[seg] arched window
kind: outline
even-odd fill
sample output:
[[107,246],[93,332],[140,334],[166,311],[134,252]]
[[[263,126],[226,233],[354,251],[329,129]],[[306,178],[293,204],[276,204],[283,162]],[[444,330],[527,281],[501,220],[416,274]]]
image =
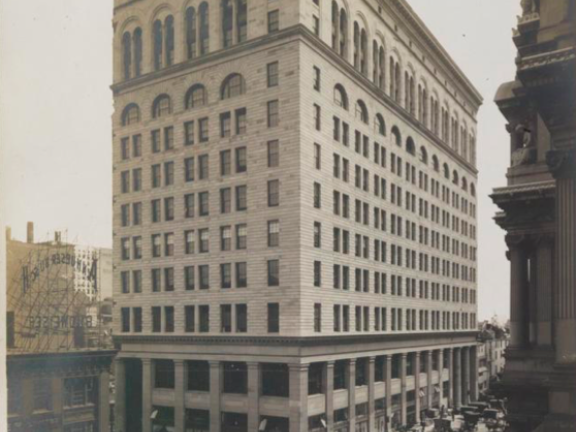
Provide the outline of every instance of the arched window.
[[132,36],[130,32],[125,32],[123,36],[122,43],[123,57],[124,79],[127,80],[131,78],[132,66]]
[[154,64],[155,70],[159,70],[164,67],[171,66],[174,60],[174,19],[172,15],[170,15],[165,18],[164,23],[159,19],[155,20],[153,27],[154,49]]
[[394,140],[397,146],[401,147],[402,145],[402,140],[400,132],[397,126],[393,126],[391,130],[392,135],[394,136]]
[[163,36],[163,30],[162,21],[158,19],[159,20],[155,20],[153,27],[154,49],[154,64],[155,70],[161,69],[162,65]]
[[474,135],[470,135],[469,145],[470,151],[470,161],[474,166],[476,163],[476,142],[475,137]]
[[386,136],[386,128],[384,119],[382,115],[378,113],[376,115],[374,123],[375,131],[379,134],[383,136]]
[[456,185],[459,185],[459,178],[458,174],[456,170],[453,170],[452,178],[452,182]]
[[237,38],[238,44],[247,40],[247,11],[248,13],[247,4],[247,0],[237,0],[236,22],[237,32]]
[[468,134],[465,126],[464,125],[461,129],[461,143],[460,147],[462,156],[464,159],[468,161]]
[[385,64],[385,52],[383,47],[380,47],[379,52],[379,60],[378,58],[379,67],[378,86],[381,90],[385,90],[385,69],[386,71]]
[[243,77],[239,74],[235,73],[230,75],[223,81],[221,89],[221,100],[232,98],[241,95],[245,93],[245,83]]
[[414,78],[409,72],[405,72],[405,108],[410,114],[415,115],[414,96],[415,91],[414,84]]
[[122,43],[123,69],[124,75],[124,79],[127,80],[131,78],[140,76],[141,72],[142,50],[142,32],[139,27],[134,30],[132,35],[128,30],[123,34]]
[[152,111],[152,118],[159,118],[165,115],[171,114],[172,110],[171,105],[171,101],[169,96],[165,94],[158,96],[155,100],[153,104]]
[[443,166],[444,176],[447,180],[448,179],[450,178],[450,174],[448,165],[445,162]]
[[126,106],[123,111],[122,116],[122,126],[126,126],[140,122],[140,111],[139,107],[135,103],[131,103]]
[[353,44],[354,44],[353,58],[353,62],[354,68],[358,71],[360,71],[360,28],[358,22],[354,22]]
[[415,144],[412,138],[410,137],[409,136],[406,142],[406,151],[410,154],[414,156],[416,155],[416,149]]
[[362,100],[359,99],[356,104],[356,117],[360,119],[363,123],[368,124],[369,122],[368,112],[367,108],[365,104]]
[[472,196],[475,197],[476,195],[476,189],[474,183],[471,183],[470,186],[470,191]]
[[433,169],[437,172],[439,172],[439,161],[436,155],[435,154],[432,158],[433,165]]
[[339,44],[339,50],[340,56],[346,58],[348,50],[348,20],[346,12],[343,7],[340,12],[340,24],[339,35],[340,39]]
[[372,62],[373,69],[372,74],[372,80],[374,84],[378,85],[378,81],[379,65],[378,56],[379,48],[378,44],[376,40],[373,41],[372,53],[373,57]]
[[419,159],[422,163],[427,165],[428,163],[428,155],[426,150],[424,146],[421,146],[420,148],[419,155]]
[[192,59],[197,57],[197,40],[198,36],[197,33],[198,29],[197,22],[197,14],[195,8],[189,7],[186,11],[186,33],[187,49],[188,59]]
[[360,43],[360,72],[364,75],[368,76],[368,70],[367,66],[368,60],[368,44],[366,30],[362,28],[361,32]]
[[229,47],[233,44],[233,31],[234,13],[233,0],[222,0],[222,21],[223,43],[224,48]]
[[334,88],[334,103],[338,106],[343,108],[347,111],[349,109],[349,105],[348,98],[346,91],[342,85],[338,84],[336,84]]
[[208,54],[209,50],[209,7],[207,2],[203,2],[198,8],[199,20],[199,29],[200,51],[200,55]]
[[171,66],[174,62],[174,49],[175,45],[174,24],[174,19],[172,15],[166,17],[165,22],[166,44],[166,56],[165,60],[166,62],[166,66]]
[[204,86],[200,84],[196,84],[189,89],[186,94],[185,103],[185,108],[188,109],[197,108],[206,105],[207,101],[207,94],[206,90]]
[[461,181],[462,183],[462,189],[467,192],[468,190],[468,183],[466,178],[464,177],[463,176]]
[[337,2],[333,0],[332,5],[332,48],[336,51],[338,51],[339,39],[339,17],[340,19],[339,8]]

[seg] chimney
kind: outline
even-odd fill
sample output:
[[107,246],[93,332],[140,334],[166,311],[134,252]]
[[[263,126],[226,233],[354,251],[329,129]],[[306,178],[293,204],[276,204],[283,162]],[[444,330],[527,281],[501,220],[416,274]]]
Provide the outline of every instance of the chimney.
[[6,237],[6,241],[11,241],[12,239],[11,233],[12,235],[11,227],[6,227],[6,233],[5,231]]
[[32,244],[34,243],[34,223],[32,222],[28,222],[27,225],[27,243]]

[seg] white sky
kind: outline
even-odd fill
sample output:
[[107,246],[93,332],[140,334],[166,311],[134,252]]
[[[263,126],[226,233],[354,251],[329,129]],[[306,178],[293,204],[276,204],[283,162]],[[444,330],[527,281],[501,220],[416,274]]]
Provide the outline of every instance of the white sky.
[[[24,239],[26,221],[35,221],[36,239],[44,239],[55,230],[68,230],[68,239],[96,246],[111,246],[112,195],[111,190],[111,134],[112,95],[109,86],[112,81],[112,0],[1,0],[0,5],[0,128],[3,223],[12,227],[14,237]],[[505,122],[492,101],[499,83],[513,79],[515,50],[511,38],[511,30],[520,11],[519,0],[408,0],[412,6],[484,97],[485,102],[478,119],[479,201],[479,319],[490,318],[495,312],[502,318],[509,316],[509,274],[502,231],[491,220],[496,210],[488,196],[493,187],[504,185],[509,156],[509,138],[504,129]]]

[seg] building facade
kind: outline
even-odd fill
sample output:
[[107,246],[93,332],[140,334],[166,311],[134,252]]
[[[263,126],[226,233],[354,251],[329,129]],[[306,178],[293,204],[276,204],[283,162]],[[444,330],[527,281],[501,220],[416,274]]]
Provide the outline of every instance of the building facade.
[[508,186],[494,190],[492,198],[502,211],[496,215],[496,221],[505,231],[511,270],[511,341],[506,356],[506,364],[500,389],[509,399],[509,421],[514,431],[567,431],[576,429],[576,231],[574,223],[576,215],[576,2],[572,0],[522,1],[523,11],[514,34],[514,42],[518,48],[516,80],[500,86],[495,100],[508,122],[507,128],[511,136],[511,166],[508,171]]
[[485,322],[481,324],[481,329],[479,337],[478,354],[478,384],[480,393],[484,393],[489,390],[491,383],[495,382],[499,380],[504,369],[505,363],[505,352],[509,343],[509,336],[506,330],[496,325]]
[[[112,297],[112,250],[107,248],[101,248],[90,246],[83,246],[75,245],[75,255],[82,263],[82,267],[76,270],[74,278],[75,290],[82,292],[93,302]],[[95,260],[97,264],[96,271],[96,277],[92,277],[92,275],[83,271],[84,266],[92,266]]]
[[9,432],[41,431],[46,432],[108,432],[110,428],[109,391],[109,372],[115,351],[101,348],[98,343],[98,325],[87,312],[92,302],[83,293],[75,289],[75,273],[84,267],[82,260],[76,259],[74,246],[60,241],[35,243],[33,236],[33,225],[29,224],[27,241],[23,242],[7,238],[7,310],[6,317],[7,339],[7,391],[8,408],[7,423]]
[[477,397],[476,312],[476,114],[482,99],[405,1],[346,0],[114,1],[114,285],[116,340],[121,350],[116,365],[116,430],[123,431],[173,430],[178,431],[382,431],[398,425],[415,423],[425,408],[459,405]]

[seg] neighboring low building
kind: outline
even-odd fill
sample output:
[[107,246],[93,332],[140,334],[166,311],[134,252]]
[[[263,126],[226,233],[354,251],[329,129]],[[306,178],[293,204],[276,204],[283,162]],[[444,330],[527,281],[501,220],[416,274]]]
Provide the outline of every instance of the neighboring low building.
[[93,304],[84,293],[75,289],[75,273],[85,271],[89,279],[92,268],[76,258],[74,245],[63,243],[57,236],[54,242],[34,243],[33,226],[29,222],[27,242],[14,241],[7,235],[7,318],[8,432],[108,432],[110,423],[109,396],[109,369],[116,351],[102,349],[102,334],[99,324],[90,313]]
[[504,371],[505,361],[504,353],[509,343],[509,336],[507,330],[496,325],[485,322],[480,324],[481,331],[479,336],[478,357],[478,383],[480,392],[486,392],[489,388],[492,381],[498,380],[500,375]]

